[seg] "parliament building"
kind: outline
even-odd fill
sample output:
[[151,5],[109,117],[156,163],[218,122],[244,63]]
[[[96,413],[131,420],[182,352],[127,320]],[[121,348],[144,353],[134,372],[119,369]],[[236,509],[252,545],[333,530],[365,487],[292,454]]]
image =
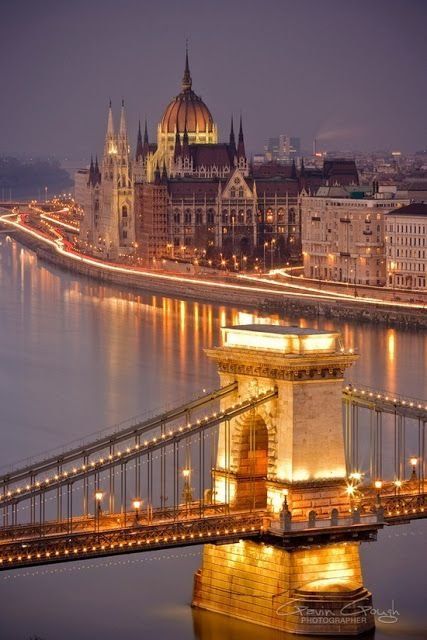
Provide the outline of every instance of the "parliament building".
[[216,261],[231,259],[252,262],[255,257],[272,256],[276,265],[296,259],[301,255],[300,194],[314,191],[323,184],[358,184],[358,177],[355,163],[343,160],[326,163],[323,170],[287,165],[272,162],[253,167],[247,156],[241,117],[236,136],[232,119],[227,143],[218,141],[218,128],[207,105],[193,90],[187,51],[181,91],[167,106],[157,128],[157,139],[155,143],[149,141],[146,122],[143,133],[139,125],[135,152],[131,153],[124,105],[122,101],[119,126],[116,131],[110,102],[104,149],[101,163],[91,160],[90,169],[78,172],[76,182],[76,198],[83,210],[79,242],[86,252],[111,260],[128,255],[138,257],[148,264],[167,256],[186,260],[202,259]]

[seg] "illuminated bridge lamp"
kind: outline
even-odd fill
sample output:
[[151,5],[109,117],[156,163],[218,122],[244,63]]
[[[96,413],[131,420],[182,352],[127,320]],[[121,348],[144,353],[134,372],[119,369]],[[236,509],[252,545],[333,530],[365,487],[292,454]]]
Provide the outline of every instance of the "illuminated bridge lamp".
[[100,516],[102,515],[102,511],[101,502],[103,498],[104,495],[102,491],[98,490],[95,493],[95,527],[98,532],[99,530],[99,526]]
[[289,491],[286,487],[282,492],[284,500],[283,503],[283,507],[286,509],[288,507],[287,498],[289,494]]
[[137,498],[133,500],[132,505],[135,511],[135,519],[137,523],[139,519],[139,512],[142,505],[142,500],[141,500]]
[[395,489],[395,493],[399,493],[402,485],[402,481],[399,479],[398,479],[394,481]]
[[411,457],[410,460],[410,464],[412,468],[411,480],[413,480],[417,478],[416,470],[418,459],[415,457]]
[[380,503],[380,494],[383,484],[381,480],[376,480],[374,484],[376,490],[377,496],[377,501],[379,505]]
[[190,480],[191,472],[190,468],[187,467],[183,469],[182,474],[184,479],[183,498],[187,507],[189,503],[191,503],[193,499],[191,486],[190,485]]
[[346,488],[346,491],[349,496],[353,496],[355,492],[355,488],[354,485],[350,484],[348,484]]

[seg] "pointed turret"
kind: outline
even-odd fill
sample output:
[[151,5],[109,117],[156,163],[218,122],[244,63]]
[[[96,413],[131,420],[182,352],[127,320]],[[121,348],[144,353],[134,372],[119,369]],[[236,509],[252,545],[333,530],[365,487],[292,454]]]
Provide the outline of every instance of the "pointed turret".
[[95,180],[96,184],[99,184],[101,181],[101,173],[99,168],[98,157],[96,154],[95,168],[94,170],[95,176]]
[[182,154],[184,158],[189,156],[189,140],[186,122],[185,124],[184,132],[183,136],[182,153]]
[[245,151],[244,140],[242,122],[242,116],[240,116],[240,122],[238,138],[237,156],[239,160],[241,159],[245,159],[246,157]]
[[139,120],[138,129],[137,141],[136,150],[136,161],[142,159],[143,155],[143,146],[141,130],[141,124]]
[[123,138],[127,138],[127,129],[126,120],[125,109],[124,100],[122,100],[121,107],[120,123],[119,130],[119,135]]
[[231,117],[231,124],[229,142],[229,146],[230,154],[233,159],[236,154],[236,144],[235,139],[234,128],[233,117]]
[[182,87],[183,91],[190,91],[192,87],[192,81],[189,67],[188,52],[188,42],[186,45],[185,67],[182,83]]
[[114,126],[112,108],[112,103],[110,98],[109,105],[108,118],[107,125],[107,129],[106,136],[112,138],[114,135]]
[[94,182],[94,170],[95,170],[93,161],[93,157],[91,154],[91,158],[89,170],[88,185],[92,186]]
[[149,142],[147,126],[147,120],[145,119],[144,131],[143,144],[143,156],[145,159],[148,155],[150,150],[149,146]]
[[175,163],[180,156],[181,156],[182,150],[180,136],[178,125],[176,131],[175,135],[175,139],[174,158]]
[[163,183],[167,183],[168,178],[165,161],[164,160],[163,165],[161,177],[161,182]]

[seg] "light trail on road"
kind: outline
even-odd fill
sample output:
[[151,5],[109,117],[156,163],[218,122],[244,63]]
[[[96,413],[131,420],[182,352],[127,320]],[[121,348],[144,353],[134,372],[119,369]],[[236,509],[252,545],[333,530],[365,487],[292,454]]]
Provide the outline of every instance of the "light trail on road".
[[[331,292],[318,292],[314,293],[298,289],[298,292],[282,289],[287,286],[283,283],[274,283],[275,289],[269,282],[269,287],[265,287],[234,284],[221,281],[214,281],[205,279],[176,276],[133,267],[124,267],[117,264],[112,264],[66,249],[62,239],[52,240],[19,221],[10,219],[19,216],[15,212],[1,217],[6,224],[21,230],[54,248],[56,252],[78,262],[101,269],[126,275],[143,276],[147,278],[180,283],[184,281],[190,285],[201,286],[232,291],[246,292],[249,294],[254,292],[268,295],[281,296],[285,298],[302,298],[313,301],[350,301],[354,304],[366,306],[371,305],[417,310],[423,310],[427,307],[422,304],[386,301],[374,298],[354,298],[345,294],[334,294],[332,297]],[[249,276],[240,276],[252,281],[263,282],[266,280]]]

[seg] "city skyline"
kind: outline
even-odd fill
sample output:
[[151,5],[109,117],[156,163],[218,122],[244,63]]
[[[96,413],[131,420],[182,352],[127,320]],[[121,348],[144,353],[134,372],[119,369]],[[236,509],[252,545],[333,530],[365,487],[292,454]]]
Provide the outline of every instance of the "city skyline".
[[[408,152],[426,147],[422,105],[427,97],[420,62],[427,48],[421,31],[426,10],[421,2],[412,1],[410,13],[402,1],[341,4],[331,0],[325,5],[306,1],[296,7],[287,2],[267,2],[264,25],[259,24],[259,8],[253,3],[217,3],[207,22],[205,11],[195,11],[197,4],[189,0],[178,6],[167,2],[164,11],[129,0],[122,5],[112,0],[84,3],[44,2],[35,6],[24,0],[4,9],[1,33],[3,84],[8,87],[0,106],[2,152],[53,154],[64,156],[84,157],[102,144],[104,125],[99,116],[111,97],[117,113],[122,98],[126,101],[131,145],[135,146],[138,119],[147,117],[151,139],[165,105],[179,90],[186,41],[188,37],[194,86],[211,107],[222,141],[227,137],[231,113],[243,115],[249,153],[261,151],[269,137],[285,132],[302,138],[303,149],[311,148],[313,137],[327,149],[363,149],[398,148]],[[18,19],[25,13],[25,24]]]

